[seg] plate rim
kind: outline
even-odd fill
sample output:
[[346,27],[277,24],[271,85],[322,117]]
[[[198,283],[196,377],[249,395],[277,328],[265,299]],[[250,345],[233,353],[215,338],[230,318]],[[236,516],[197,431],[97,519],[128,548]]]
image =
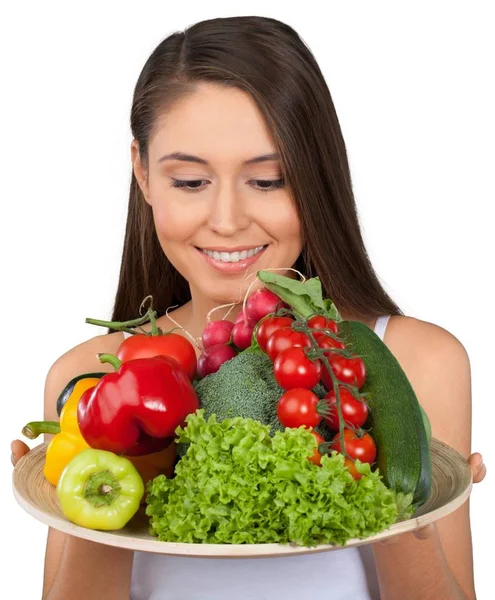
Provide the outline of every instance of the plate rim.
[[[344,545],[321,544],[313,547],[301,546],[289,543],[229,544],[194,543],[160,541],[150,535],[150,539],[135,537],[131,535],[121,535],[116,531],[106,531],[89,529],[75,524],[63,517],[56,517],[40,509],[22,495],[15,485],[20,465],[25,457],[21,458],[13,469],[12,478],[13,494],[17,502],[28,514],[49,527],[70,535],[98,543],[130,550],[168,555],[208,558],[262,558],[308,554],[338,550],[372,544],[405,533],[411,532],[428,525],[454,512],[469,498],[473,485],[473,476],[468,463],[458,451],[436,438],[432,438],[432,443],[442,447],[452,454],[453,453],[465,463],[466,475],[469,469],[469,483],[460,494],[448,503],[431,511],[394,524],[377,534],[364,538],[353,538]],[[32,448],[31,452],[43,452],[48,444],[44,442]]]

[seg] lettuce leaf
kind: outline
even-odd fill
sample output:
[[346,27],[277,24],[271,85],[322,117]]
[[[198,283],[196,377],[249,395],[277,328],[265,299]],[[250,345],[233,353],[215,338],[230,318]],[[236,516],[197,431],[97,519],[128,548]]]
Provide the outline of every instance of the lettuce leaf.
[[237,417],[218,422],[214,414],[205,421],[202,409],[187,417],[185,427],[177,429],[178,441],[189,444],[187,452],[177,465],[175,477],[169,480],[162,474],[149,483],[146,512],[150,519],[150,533],[162,541],[200,543],[234,544],[249,543],[293,543],[304,546],[323,544],[345,544],[349,539],[367,537],[387,528],[397,520],[398,512],[394,494],[382,482],[379,473],[370,471],[369,465],[357,462],[356,467],[364,476],[356,482],[344,465],[343,456],[335,452],[330,456],[323,456],[320,467],[307,460],[316,446],[315,438],[305,429],[287,429],[270,437],[270,428],[255,420]]

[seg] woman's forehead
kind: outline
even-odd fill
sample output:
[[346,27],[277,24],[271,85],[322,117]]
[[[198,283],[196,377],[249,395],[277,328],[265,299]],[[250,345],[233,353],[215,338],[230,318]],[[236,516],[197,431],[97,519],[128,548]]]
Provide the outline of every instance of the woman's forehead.
[[276,154],[276,149],[269,129],[259,109],[249,94],[236,88],[228,88],[210,84],[202,86],[172,106],[167,113],[158,118],[153,137],[150,141],[150,152],[158,162],[162,157],[178,152],[195,156],[212,163],[235,159],[236,162],[245,162],[261,156]]

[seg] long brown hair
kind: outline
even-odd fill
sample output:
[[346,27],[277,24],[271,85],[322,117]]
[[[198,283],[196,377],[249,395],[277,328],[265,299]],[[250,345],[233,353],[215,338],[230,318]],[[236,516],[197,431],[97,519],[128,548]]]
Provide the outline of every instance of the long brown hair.
[[[208,82],[238,88],[250,94],[263,114],[280,155],[283,176],[294,198],[300,218],[304,249],[295,266],[307,276],[319,276],[326,297],[331,298],[339,309],[357,319],[389,314],[403,314],[381,285],[367,255],[358,220],[345,144],[330,92],[316,61],[306,44],[291,27],[275,19],[255,16],[239,16],[201,21],[164,39],[155,49],[144,66],[135,87],[131,115],[132,134],[139,144],[141,161],[147,166],[148,143],[157,119],[181,97],[194,91],[195,82]],[[132,173],[125,239],[119,280],[112,319],[121,321],[135,318],[142,301],[148,295],[153,295],[155,308],[161,316],[168,307],[185,304],[190,298],[188,283],[170,263],[161,248],[155,231],[151,209],[144,199],[136,178]]]

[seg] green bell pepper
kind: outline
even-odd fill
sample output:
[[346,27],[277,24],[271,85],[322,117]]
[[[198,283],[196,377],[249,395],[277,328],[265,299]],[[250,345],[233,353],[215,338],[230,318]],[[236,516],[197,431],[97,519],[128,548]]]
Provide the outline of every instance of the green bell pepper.
[[87,448],[75,456],[64,469],[57,484],[57,493],[63,515],[72,522],[86,528],[102,530],[117,530],[123,528],[138,510],[145,490],[143,481],[139,473],[129,460],[108,451]]

